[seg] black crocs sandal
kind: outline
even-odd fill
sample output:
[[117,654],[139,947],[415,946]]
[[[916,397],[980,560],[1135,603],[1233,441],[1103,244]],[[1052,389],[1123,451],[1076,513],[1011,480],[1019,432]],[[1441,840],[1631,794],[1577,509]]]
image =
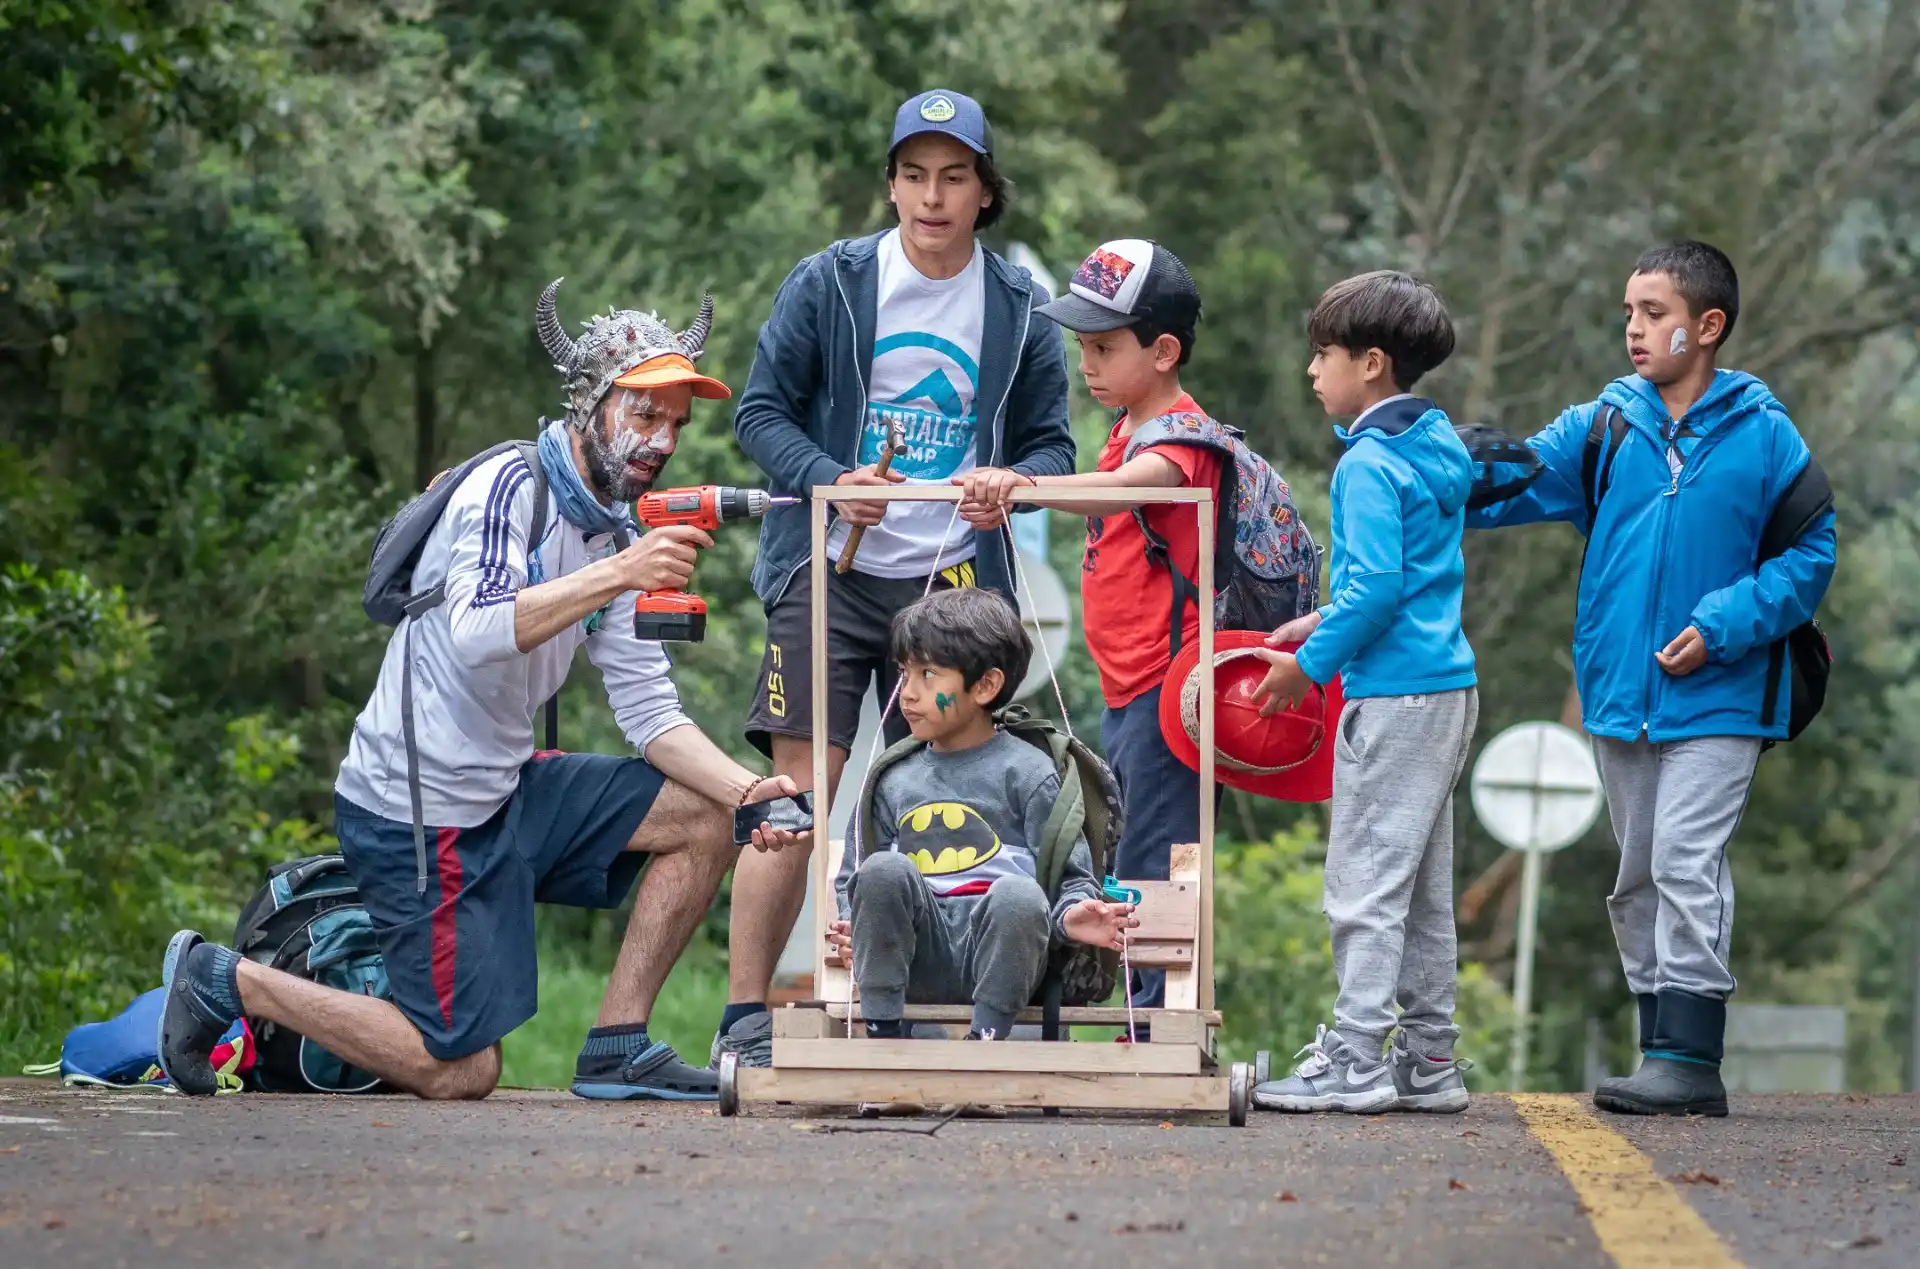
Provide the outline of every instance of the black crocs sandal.
[[720,1088],[716,1071],[687,1065],[667,1043],[656,1042],[643,1052],[630,1058],[581,1059],[570,1091],[578,1097],[597,1100],[622,1100],[717,1101]]

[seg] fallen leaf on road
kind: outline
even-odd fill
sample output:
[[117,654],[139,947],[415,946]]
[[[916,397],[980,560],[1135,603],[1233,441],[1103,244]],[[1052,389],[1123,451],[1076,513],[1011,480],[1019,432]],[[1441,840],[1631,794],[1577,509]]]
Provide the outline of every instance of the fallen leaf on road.
[[372,1121],[370,1126],[376,1128],[389,1128],[394,1127],[392,1123],[384,1121]]
[[635,1175],[643,1175],[648,1173],[649,1169],[647,1165],[643,1163],[636,1163],[633,1170]]
[[1466,1130],[1459,1134],[1463,1137],[1477,1137],[1481,1134],[1474,1130]]
[[1163,1130],[1169,1130],[1175,1126],[1170,1122],[1163,1121],[1157,1126]]
[[1720,1178],[1704,1171],[1681,1172],[1672,1179],[1677,1182],[1688,1184],[1708,1184],[1717,1186],[1722,1183]]
[[472,1230],[463,1229],[456,1232],[455,1236],[455,1240],[460,1243],[470,1243],[474,1241],[475,1236]]
[[1289,1190],[1282,1190],[1276,1197],[1276,1201],[1290,1203],[1298,1201],[1294,1193]]
[[1077,1213],[1073,1211],[1069,1211],[1064,1214],[1064,1220],[1071,1222],[1077,1222],[1079,1218]]
[[319,1227],[305,1230],[305,1239],[312,1241],[317,1241],[325,1237],[326,1231],[324,1227]]
[[1867,1234],[1849,1241],[1829,1241],[1825,1244],[1833,1250],[1865,1249],[1881,1245],[1883,1240],[1875,1235]]
[[64,1228],[66,1224],[65,1220],[57,1217],[47,1219],[44,1223],[44,1228],[52,1230]]
[[1896,1154],[1888,1160],[1889,1166],[1898,1167],[1902,1167],[1906,1165],[1908,1157],[1904,1154]]
[[1469,1186],[1455,1178],[1449,1178],[1448,1187],[1449,1191],[1465,1191],[1469,1190]]
[[10,1154],[17,1153],[20,1148],[18,1145],[2,1148],[0,1148],[0,1154]]
[[1182,1232],[1186,1228],[1184,1219],[1173,1221],[1158,1221],[1140,1225],[1130,1222],[1118,1228],[1115,1232],[1121,1234]]

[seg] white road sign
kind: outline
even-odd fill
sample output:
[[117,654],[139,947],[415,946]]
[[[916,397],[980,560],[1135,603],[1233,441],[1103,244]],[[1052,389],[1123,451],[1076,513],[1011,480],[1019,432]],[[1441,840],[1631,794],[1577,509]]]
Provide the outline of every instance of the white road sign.
[[1579,733],[1553,722],[1521,723],[1500,733],[1483,749],[1471,776],[1471,801],[1478,819],[1494,838],[1512,850],[1556,852],[1580,838],[1594,824],[1603,803],[1602,788],[1590,746]]

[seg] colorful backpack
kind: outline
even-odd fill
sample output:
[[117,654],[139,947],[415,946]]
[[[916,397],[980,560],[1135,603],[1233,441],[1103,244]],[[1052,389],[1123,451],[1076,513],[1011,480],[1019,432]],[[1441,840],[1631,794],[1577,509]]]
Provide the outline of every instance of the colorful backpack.
[[[1244,432],[1197,412],[1180,411],[1161,415],[1142,424],[1128,439],[1122,462],[1149,447],[1173,444],[1208,449],[1223,456],[1217,494],[1215,623],[1219,630],[1270,630],[1312,611],[1318,603],[1322,552],[1298,515],[1287,484],[1270,464],[1246,444]],[[1170,619],[1170,654],[1177,654],[1181,645],[1184,610],[1189,602],[1198,604],[1198,586],[1173,566],[1167,541],[1149,527],[1142,508],[1132,512],[1147,542],[1148,559],[1171,574],[1173,597]]]

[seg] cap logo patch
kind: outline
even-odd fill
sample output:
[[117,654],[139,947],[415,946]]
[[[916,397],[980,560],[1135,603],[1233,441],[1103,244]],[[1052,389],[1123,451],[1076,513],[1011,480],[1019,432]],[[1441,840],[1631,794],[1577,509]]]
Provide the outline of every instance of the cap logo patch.
[[1073,285],[1093,291],[1109,301],[1114,300],[1136,263],[1103,248],[1098,248],[1086,259],[1072,280]]
[[957,112],[955,105],[949,98],[943,95],[934,95],[923,102],[919,112],[923,120],[935,123],[944,123],[952,120]]

